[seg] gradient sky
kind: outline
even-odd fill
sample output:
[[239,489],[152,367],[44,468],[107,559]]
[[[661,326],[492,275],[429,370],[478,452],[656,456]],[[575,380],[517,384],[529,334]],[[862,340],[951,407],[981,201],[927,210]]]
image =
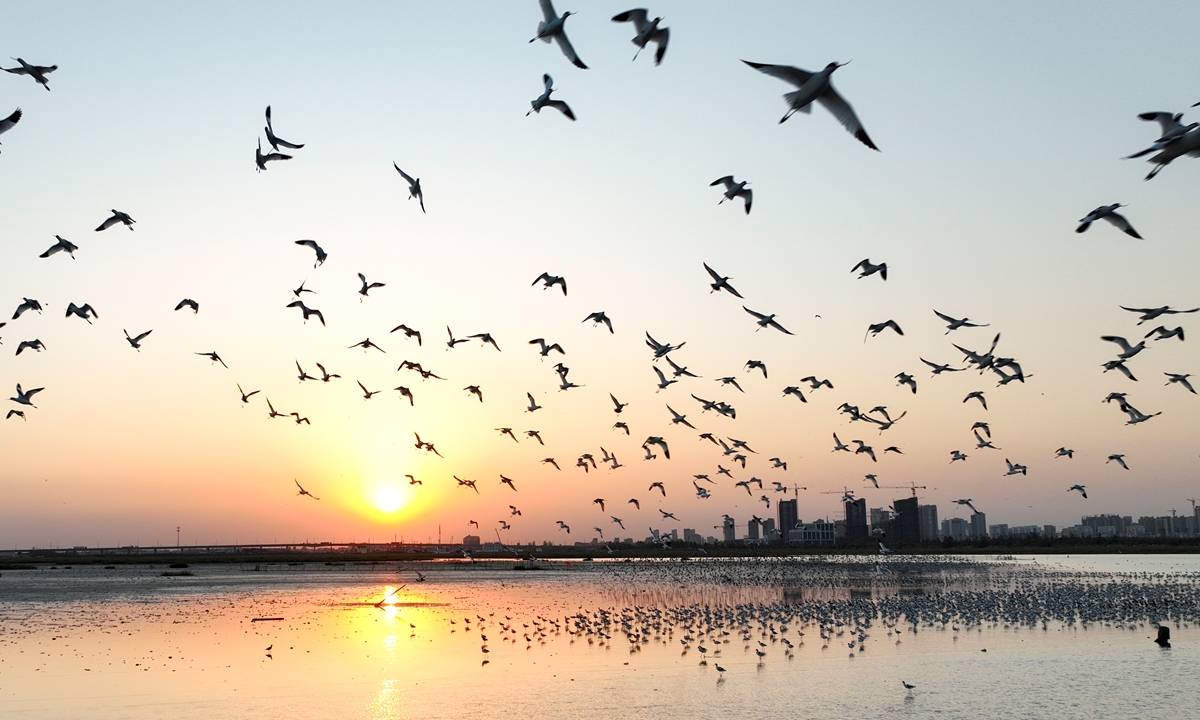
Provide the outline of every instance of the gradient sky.
[[[688,527],[713,535],[722,514],[775,516],[773,481],[801,485],[800,518],[840,517],[843,485],[883,507],[908,491],[868,489],[865,472],[892,486],[928,485],[920,496],[950,516],[952,499],[970,497],[992,522],[1074,524],[1082,514],[1188,512],[1197,488],[1197,399],[1162,374],[1200,372],[1192,341],[1160,341],[1130,362],[1139,383],[1099,368],[1117,352],[1100,334],[1138,338],[1151,328],[1117,305],[1196,307],[1198,162],[1184,157],[1145,183],[1146,163],[1121,159],[1159,137],[1140,111],[1182,111],[1200,98],[1192,66],[1200,9],[1195,3],[662,3],[649,7],[673,33],[663,65],[634,55],[632,26],[608,22],[624,3],[559,1],[571,40],[590,70],[575,69],[554,46],[530,42],[541,14],[534,0],[505,3],[4,3],[0,55],[58,67],[47,92],[25,76],[0,75],[0,114],[26,113],[0,146],[0,314],[31,296],[47,307],[0,327],[0,386],[46,387],[26,417],[0,423],[0,547],[174,543],[178,525],[185,543],[315,540],[461,538],[474,518],[485,541],[507,519],[506,541],[571,541]],[[779,124],[790,85],[747,68],[739,59],[817,68],[851,60],[833,78],[882,152],[861,146],[822,107]],[[759,452],[734,477],[765,479],[771,510],[723,477],[708,501],[695,498],[690,476],[732,465],[694,431],[671,425],[667,402],[702,430],[746,440]],[[1019,359],[1030,380],[1002,387],[973,371],[931,377],[917,357],[962,365],[952,342],[983,350],[999,330],[999,353]],[[644,332],[685,347],[671,356],[700,375],[657,394]],[[775,314],[796,336],[759,331],[735,297],[709,293],[702,261],[730,276],[750,308]],[[278,135],[307,146],[256,174],[252,154],[270,103]],[[1075,222],[1096,206],[1120,201],[1144,242],[1103,223],[1080,235]],[[576,389],[559,393],[555,373],[526,342],[538,336],[563,345]],[[835,411],[841,402],[908,414],[884,435]],[[525,117],[547,71],[579,120],[573,124],[553,110]],[[708,184],[726,173],[751,181],[756,201],[749,217]],[[832,450],[832,433],[905,450],[871,461]],[[302,280],[329,323],[324,329],[284,307]],[[1157,418],[1134,427],[1104,396],[1115,390]],[[574,460],[605,446],[625,467],[582,473]],[[780,393],[810,373],[834,382],[801,403]],[[489,331],[503,352],[473,343],[446,350],[445,325],[459,336]],[[856,279],[849,268],[865,257],[889,263],[889,280]],[[421,178],[428,215],[411,201],[391,162]],[[933,309],[991,324],[946,335]],[[137,230],[93,231],[113,207],[133,215]],[[667,438],[673,457],[645,462],[640,444],[650,434]],[[734,404],[737,420],[702,412],[689,393]],[[568,278],[570,296],[529,286],[543,270]],[[294,361],[313,373],[319,361],[342,380],[298,384]],[[614,430],[609,391],[628,403],[629,438]],[[76,257],[38,258],[59,234],[79,245]],[[971,424],[989,421],[998,451],[974,449]],[[69,302],[93,304],[101,316],[91,325],[62,315]],[[906,331],[862,341],[867,324],[892,318]],[[541,430],[547,447],[499,435],[502,426]],[[396,365],[412,358],[449,380],[424,382]],[[313,424],[268,419],[264,397]],[[579,321],[601,309],[614,320],[615,335]],[[403,322],[424,332],[424,348],[388,331]],[[299,238],[315,238],[330,255],[319,269]],[[360,303],[357,273],[387,284]],[[436,443],[445,460],[415,450],[412,431]],[[768,362],[769,381],[741,369],[750,357]],[[18,342],[36,337],[49,349],[13,356]],[[1028,466],[1028,476],[1003,477],[1005,457]],[[989,410],[960,401],[971,390],[986,390]],[[917,376],[919,393],[895,385],[901,370]],[[172,310],[184,296],[200,301],[200,314]],[[154,329],[136,353],[122,336]],[[369,336],[387,355],[346,347]],[[228,371],[192,353],[214,350],[228,362]],[[235,384],[263,391],[242,408]],[[478,480],[479,495],[456,486],[452,475]],[[1125,453],[1131,470],[1104,463],[1109,453]],[[1166,318],[1193,333],[1197,314]],[[713,382],[737,374],[745,395]],[[386,392],[365,402],[354,381]],[[296,497],[293,477],[323,499]],[[645,490],[656,479],[667,484],[666,499]],[[389,389],[411,386],[415,408]],[[524,413],[526,391],[545,409]],[[461,390],[481,385],[483,404]],[[1066,489],[1085,482],[1089,500]],[[950,450],[971,456],[950,466]]]

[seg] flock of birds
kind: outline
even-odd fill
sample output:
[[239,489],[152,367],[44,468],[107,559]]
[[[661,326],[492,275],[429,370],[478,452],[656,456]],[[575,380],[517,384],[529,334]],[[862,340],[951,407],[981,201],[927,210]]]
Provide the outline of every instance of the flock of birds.
[[[671,453],[667,430],[692,429],[713,454],[714,470],[693,474],[683,493],[701,501],[711,498],[719,483],[712,476],[725,476],[736,493],[744,489],[752,499],[757,492],[767,514],[773,501],[808,488],[775,479],[769,483],[756,474],[738,477],[762,456],[747,441],[710,430],[701,431],[694,422],[709,412],[732,423],[738,416],[729,392],[746,393],[741,383],[770,381],[767,361],[750,357],[740,369],[727,368],[716,378],[716,390],[728,396],[717,400],[700,380],[702,376],[680,361],[686,342],[661,342],[647,331],[644,335],[658,392],[686,382],[692,389],[679,402],[697,405],[664,404],[663,423],[649,430],[640,445],[643,461],[670,460]],[[816,72],[789,66],[743,61],[749,67],[795,87],[783,96],[788,108],[780,123],[797,113],[811,113],[813,103],[822,105],[854,137],[868,148],[879,151],[851,106],[830,83],[833,73],[846,64],[833,62]],[[896,384],[916,395],[921,387],[947,373],[969,372],[996,380],[999,388],[1032,377],[1017,359],[1000,354],[1000,332],[987,343],[968,341],[951,345],[961,356],[958,364],[917,358],[931,374],[928,380],[905,368],[895,374]],[[844,443],[832,432],[832,452],[844,452],[873,464],[890,455],[904,455],[902,448],[892,444],[875,449],[865,432],[881,435],[906,417],[881,404],[865,409],[844,401],[837,409],[851,428],[861,428],[865,436]],[[1200,123],[1182,124],[1182,114],[1155,112],[1138,116],[1161,126],[1160,136],[1150,147],[1129,157],[1147,156],[1155,166],[1148,180],[1180,156],[1200,156]],[[1115,371],[1136,382],[1131,361],[1156,343],[1169,340],[1185,341],[1184,328],[1158,325],[1141,337],[1105,335],[1100,339],[1114,344],[1120,352],[1103,366],[1103,372]],[[612,499],[597,497],[588,503],[599,511],[600,524],[593,528],[603,539],[604,527],[626,529],[625,519],[605,508],[618,505],[649,514],[651,536],[666,545],[669,536],[650,524],[676,518],[673,510],[662,506],[642,509],[642,498]],[[632,24],[637,52],[654,44],[654,63],[664,62],[671,32],[645,9],[635,9],[613,16],[612,22]],[[567,36],[566,23],[572,12],[557,13],[549,0],[539,0],[544,17],[531,41],[555,42],[566,58],[579,69],[587,68]],[[758,330],[793,335],[775,314],[751,306],[725,275],[703,262],[711,293],[723,293],[746,303],[741,305]],[[256,170],[265,172],[271,164],[289,160],[305,145],[284,140],[275,133],[270,106],[266,107],[264,133],[271,150],[264,153],[261,139],[256,150]],[[584,386],[570,379],[564,346],[543,336],[526,341],[540,357],[560,360],[553,367],[555,384],[561,393]],[[966,430],[974,445],[948,449],[949,463],[966,462],[978,451],[1000,453],[989,422],[980,420]],[[598,444],[599,452],[589,447],[564,463],[582,473],[625,467],[614,452]],[[1120,203],[1099,206],[1081,219],[1077,232],[1085,232],[1101,219],[1133,238],[1142,239],[1127,218],[1118,212]],[[811,394],[834,390],[834,380],[811,374],[775,390],[792,401],[806,404]],[[286,307],[298,310],[300,322],[326,324],[325,315],[311,304],[316,291],[299,284]],[[419,387],[403,383],[390,389],[354,380],[365,402],[391,391],[411,407],[418,406]],[[1103,401],[1116,404],[1131,426],[1147,422],[1162,414],[1137,408],[1126,392],[1113,392]],[[754,199],[746,181],[727,175],[710,183],[724,187],[720,203],[741,198],[748,215]],[[553,78],[545,73],[542,94],[531,102],[530,114],[552,107],[574,122],[575,114],[565,102],[552,98]],[[446,351],[474,342],[500,353],[500,341],[488,332],[458,335],[447,325]],[[6,419],[23,418],[46,387],[25,388],[18,383]],[[1151,308],[1122,307],[1138,316],[1137,326],[1200,310],[1163,306]],[[865,258],[849,270],[859,279],[889,280],[889,264]],[[38,256],[53,262],[74,258],[81,246],[56,234],[56,242]],[[396,369],[421,382],[448,380],[421,362],[405,359]],[[990,327],[969,318],[932,310],[949,335],[967,329]],[[421,349],[430,331],[399,323],[387,334]],[[18,58],[19,67],[2,69],[29,77],[49,90],[47,76],[58,67],[32,65]],[[512,426],[495,430],[517,444],[536,442],[538,450],[547,445],[540,429],[516,431]],[[905,335],[905,331],[894,317],[867,325],[863,343],[886,334]],[[347,381],[318,362],[315,375],[296,361],[300,383]],[[610,392],[615,434],[631,437],[633,431],[622,414],[629,404]],[[10,331],[19,330],[24,313],[42,313],[47,306],[35,298],[23,298],[12,315]],[[298,411],[279,411],[264,392],[263,399],[269,419],[290,419],[297,425],[311,425],[313,420]],[[102,316],[90,303],[68,304],[64,317],[92,324]],[[115,209],[94,230],[99,233],[118,226],[134,230],[135,221],[129,213]],[[414,200],[425,213],[424,192],[420,180],[392,162]],[[150,350],[152,329],[121,330],[132,351]],[[568,295],[567,279],[543,271],[531,284]],[[605,311],[593,311],[581,320],[615,336],[618,326]],[[314,270],[319,270],[330,254],[314,239],[300,239],[295,244],[314,253]],[[361,302],[388,285],[359,273]],[[1195,394],[1189,373],[1165,372],[1166,383]],[[988,390],[980,389],[968,393],[961,401],[988,411]],[[39,338],[20,340],[15,355],[49,350]],[[528,405],[520,410],[531,421],[547,401],[527,392]],[[386,349],[368,337],[347,347],[386,356]],[[1030,467],[1006,457],[1001,476],[1026,475]],[[434,443],[414,432],[416,451],[441,457]],[[495,521],[497,529],[510,529],[521,511],[510,504],[507,515]],[[457,486],[480,494],[479,480],[450,474]],[[483,404],[486,391],[477,383],[468,383],[461,392]],[[19,108],[0,123],[0,134],[14,129],[23,117]],[[656,481],[646,489],[664,504],[668,496],[666,481]],[[199,349],[194,354],[228,370],[217,350]],[[781,451],[771,458],[763,473],[788,470]],[[517,481],[501,473],[497,482],[503,493],[518,492]],[[200,313],[200,302],[183,297],[174,310]],[[261,389],[244,390],[239,382],[235,384],[242,405],[250,404]],[[562,470],[559,458],[548,454],[539,463]],[[1075,451],[1061,446],[1052,457],[1072,459]],[[1114,453],[1107,459],[1128,470],[1124,454]],[[877,472],[863,476],[863,482],[881,488]],[[1066,490],[1088,498],[1085,485],[1074,484]],[[852,501],[857,491],[846,487],[840,494]],[[672,487],[671,502],[682,502],[678,488]],[[567,523],[558,519],[557,531],[571,533]],[[955,503],[976,510],[970,497]],[[411,485],[424,485],[425,479],[408,476]],[[297,482],[300,495],[318,499]],[[755,514],[751,523],[763,521]]]
[[[792,661],[810,643],[822,652],[840,649],[851,658],[928,633],[981,646],[992,630],[1044,632],[1099,627],[1143,633],[1150,626],[1200,622],[1200,587],[1194,573],[1077,573],[1034,565],[1006,565],[958,560],[905,557],[866,562],[797,558],[764,563],[742,558],[665,563],[652,560],[595,563],[584,577],[575,576],[582,594],[590,587],[604,587],[597,603],[575,602],[579,609],[558,617],[548,608],[530,608],[524,613],[508,599],[505,612],[460,616],[453,610],[445,614],[452,631],[477,632],[484,666],[496,641],[527,649],[563,638],[603,649],[623,649],[633,656],[655,646],[680,650],[680,657],[697,659],[701,667],[713,667],[722,683],[729,664],[762,666],[773,660]],[[417,572],[419,582],[445,580],[442,574]],[[918,686],[900,678],[901,687],[909,693]]]

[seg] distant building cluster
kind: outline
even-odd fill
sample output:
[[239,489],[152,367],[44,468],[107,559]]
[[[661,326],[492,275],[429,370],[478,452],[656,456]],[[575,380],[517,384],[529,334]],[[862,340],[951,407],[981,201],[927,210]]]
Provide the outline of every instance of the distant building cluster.
[[[1031,538],[1142,538],[1179,539],[1200,537],[1200,509],[1193,507],[1192,515],[1142,516],[1135,523],[1131,516],[1103,515],[1083,517],[1078,525],[1059,529],[1054,525],[1028,525],[988,524],[985,513],[975,512],[966,518],[952,517],[939,521],[937,505],[922,505],[916,496],[894,502],[890,508],[868,508],[865,499],[845,499],[844,518],[838,520],[818,519],[806,522],[800,518],[797,499],[777,501],[777,516],[773,518],[752,517],[743,523],[726,514],[714,528],[720,535],[706,535],[692,528],[663,532],[647,538],[595,538],[573,544],[579,547],[594,547],[600,545],[682,543],[690,546],[752,544],[827,545],[881,542],[896,546],[930,543]],[[501,549],[500,543],[481,543],[478,536],[463,537],[466,548]]]

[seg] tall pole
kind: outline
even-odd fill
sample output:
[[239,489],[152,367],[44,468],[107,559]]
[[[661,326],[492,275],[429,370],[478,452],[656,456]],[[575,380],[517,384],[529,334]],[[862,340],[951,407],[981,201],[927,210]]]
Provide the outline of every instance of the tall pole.
[[177,526],[177,549],[180,548],[180,530],[181,530],[180,526]]

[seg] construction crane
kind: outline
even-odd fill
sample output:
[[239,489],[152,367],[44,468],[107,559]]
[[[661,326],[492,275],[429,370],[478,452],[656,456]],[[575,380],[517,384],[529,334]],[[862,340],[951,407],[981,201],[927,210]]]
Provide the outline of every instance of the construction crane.
[[854,501],[854,491],[849,490],[845,485],[842,491],[823,491],[819,494],[841,494],[846,501]]
[[798,494],[800,490],[808,490],[808,488],[803,486],[794,485],[792,488],[794,492],[794,497],[798,500]]
[[1197,513],[1196,512],[1196,504],[1200,499],[1194,498],[1186,498],[1191,503],[1193,510],[1193,514]]
[[881,489],[911,489],[913,499],[917,497],[916,489],[928,489],[927,486],[916,486],[915,484],[911,484],[908,486],[881,486]]

